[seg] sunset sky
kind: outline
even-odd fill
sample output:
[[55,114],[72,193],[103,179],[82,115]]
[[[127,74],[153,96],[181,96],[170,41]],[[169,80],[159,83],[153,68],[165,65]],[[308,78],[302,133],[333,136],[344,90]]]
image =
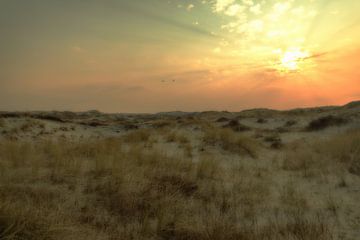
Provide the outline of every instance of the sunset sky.
[[360,99],[360,1],[356,0],[115,0],[0,0],[0,110],[65,110],[80,111],[96,109],[106,112],[137,112],[225,110],[236,111],[249,108],[262,107],[281,109],[325,105],[337,105]]

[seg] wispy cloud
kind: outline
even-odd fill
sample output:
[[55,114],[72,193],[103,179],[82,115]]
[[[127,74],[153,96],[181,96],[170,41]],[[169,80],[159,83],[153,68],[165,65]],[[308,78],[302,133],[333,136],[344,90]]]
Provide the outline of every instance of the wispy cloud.
[[[133,15],[138,15],[139,17],[146,18],[149,20],[165,25],[175,28],[187,31],[188,32],[193,34],[200,35],[213,38],[218,38],[212,32],[206,29],[205,29],[193,24],[186,21],[182,21],[174,18],[171,16],[163,14],[161,11],[156,12],[152,11],[141,5],[132,4],[128,4],[128,3],[123,2],[121,3],[122,7],[126,8],[127,13],[131,13]],[[188,10],[190,10],[194,8],[194,4],[191,4],[187,6]]]

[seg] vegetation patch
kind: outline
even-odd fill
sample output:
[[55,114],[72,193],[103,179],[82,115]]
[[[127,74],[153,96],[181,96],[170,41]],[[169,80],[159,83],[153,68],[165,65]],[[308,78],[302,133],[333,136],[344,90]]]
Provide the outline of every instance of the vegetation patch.
[[283,147],[283,144],[281,139],[280,136],[276,135],[270,135],[272,136],[268,136],[264,138],[264,141],[268,143],[270,143],[270,147],[274,149],[279,149]]
[[[180,129],[179,124],[175,129],[166,128],[154,129],[150,126],[124,132],[116,137],[83,138],[79,140],[62,139],[52,136],[45,140],[0,140],[0,239],[18,240],[23,239],[82,239],[93,240],[118,239],[161,240],[166,239],[189,240],[320,240],[337,239],[339,232],[353,231],[351,222],[356,213],[356,192],[347,193],[356,187],[359,173],[360,133],[354,130],[320,140],[309,138],[291,142],[283,135],[272,130],[257,129],[261,143],[244,133],[234,131],[230,128],[217,127],[215,122],[201,123],[202,119],[197,119],[200,129],[196,133],[192,128]],[[15,124],[19,132],[22,123],[30,123],[22,129],[31,133],[34,128],[39,128],[34,121],[25,121],[16,120]],[[268,147],[278,143],[282,144],[278,152],[270,151]],[[336,194],[344,194],[346,201],[341,201]],[[348,206],[355,210],[346,216]],[[336,223],[346,223],[346,229]],[[57,123],[55,129],[63,129]],[[286,139],[286,145],[280,139]]]
[[258,118],[256,122],[260,124],[264,124],[268,122],[267,119],[262,118]]
[[239,135],[228,129],[218,129],[210,128],[205,131],[203,138],[203,142],[207,145],[214,146],[218,145],[224,150],[234,153],[245,155],[248,155],[254,158],[258,157],[257,156],[256,151],[258,145],[253,139],[243,136]]
[[285,122],[284,127],[291,127],[297,124],[297,121],[295,120],[289,120]]
[[348,121],[346,119],[339,117],[331,115],[327,116],[325,116],[311,121],[306,128],[306,130],[311,131],[317,131],[322,130],[329,127],[334,126],[340,126],[346,124]]
[[132,131],[127,134],[123,136],[124,141],[128,143],[136,143],[145,142],[149,140],[151,136],[151,131],[148,129],[137,129],[139,130]]
[[48,114],[39,114],[31,116],[36,119],[40,119],[45,120],[56,122],[63,123],[67,121],[65,121],[61,118],[57,116]]
[[239,122],[239,121],[234,119],[232,120],[228,123],[223,126],[225,128],[229,128],[233,130],[234,131],[240,132],[247,131],[251,130],[251,128],[247,126],[240,123]]
[[217,119],[216,122],[227,122],[231,120],[225,117],[221,117]]
[[6,124],[5,120],[2,118],[0,118],[0,128],[5,128]]

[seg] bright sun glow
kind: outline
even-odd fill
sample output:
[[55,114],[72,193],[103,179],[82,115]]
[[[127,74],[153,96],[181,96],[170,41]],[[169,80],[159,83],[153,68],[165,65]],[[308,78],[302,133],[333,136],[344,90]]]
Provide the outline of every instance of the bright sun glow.
[[295,71],[300,69],[300,65],[304,60],[310,56],[310,54],[306,51],[302,51],[299,49],[294,49],[292,50],[286,51],[281,57],[281,68],[284,70],[291,71]]

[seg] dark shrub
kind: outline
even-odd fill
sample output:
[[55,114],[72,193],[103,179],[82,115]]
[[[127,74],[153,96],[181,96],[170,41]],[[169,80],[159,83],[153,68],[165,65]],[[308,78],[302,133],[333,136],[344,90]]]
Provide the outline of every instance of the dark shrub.
[[125,130],[135,130],[140,128],[138,126],[134,124],[128,123],[129,124],[124,124],[123,127]]
[[158,129],[168,127],[174,124],[175,123],[170,120],[159,120],[161,121],[156,121],[152,123],[152,127],[156,129]]
[[311,121],[306,128],[306,130],[311,131],[317,131],[322,130],[331,126],[339,126],[344,124],[347,123],[347,120],[342,118],[330,115],[328,116],[323,117]]
[[358,155],[351,163],[349,168],[349,172],[356,175],[360,176],[360,158]]
[[290,127],[295,125],[296,123],[297,125],[297,121],[293,120],[288,120],[285,124],[284,126],[286,127]]
[[268,136],[264,138],[264,141],[267,142],[274,142],[281,141],[281,139],[277,136]]
[[281,138],[278,136],[268,136],[264,138],[264,141],[270,143],[270,147],[273,149],[278,149],[282,148],[283,144]]
[[267,120],[262,118],[260,118],[256,121],[258,122],[256,123],[263,124],[267,123]]
[[221,117],[217,119],[216,122],[225,122],[229,121],[229,119],[224,117]]
[[232,120],[226,125],[229,127],[235,127],[240,125],[240,123],[236,120]]
[[289,129],[284,127],[279,127],[275,129],[278,133],[284,133],[289,132]]
[[230,128],[235,131],[238,132],[250,131],[248,130],[252,129],[238,122],[240,121],[237,120],[231,120],[229,123],[224,125],[224,128]]
[[283,143],[280,141],[275,141],[277,142],[274,142],[269,146],[273,149],[281,149],[283,147]]
[[104,126],[108,126],[109,125],[105,122],[100,121],[96,120],[91,120],[89,121],[81,122],[80,124],[85,126],[94,127]]
[[229,123],[223,126],[225,128],[230,128],[235,131],[241,132],[243,131],[247,131],[251,130],[251,128],[242,124],[237,121],[239,120],[231,120]]
[[39,114],[40,115],[34,115],[33,118],[38,119],[51,121],[56,122],[64,123],[65,121],[59,117],[53,115],[47,114],[43,115]]

